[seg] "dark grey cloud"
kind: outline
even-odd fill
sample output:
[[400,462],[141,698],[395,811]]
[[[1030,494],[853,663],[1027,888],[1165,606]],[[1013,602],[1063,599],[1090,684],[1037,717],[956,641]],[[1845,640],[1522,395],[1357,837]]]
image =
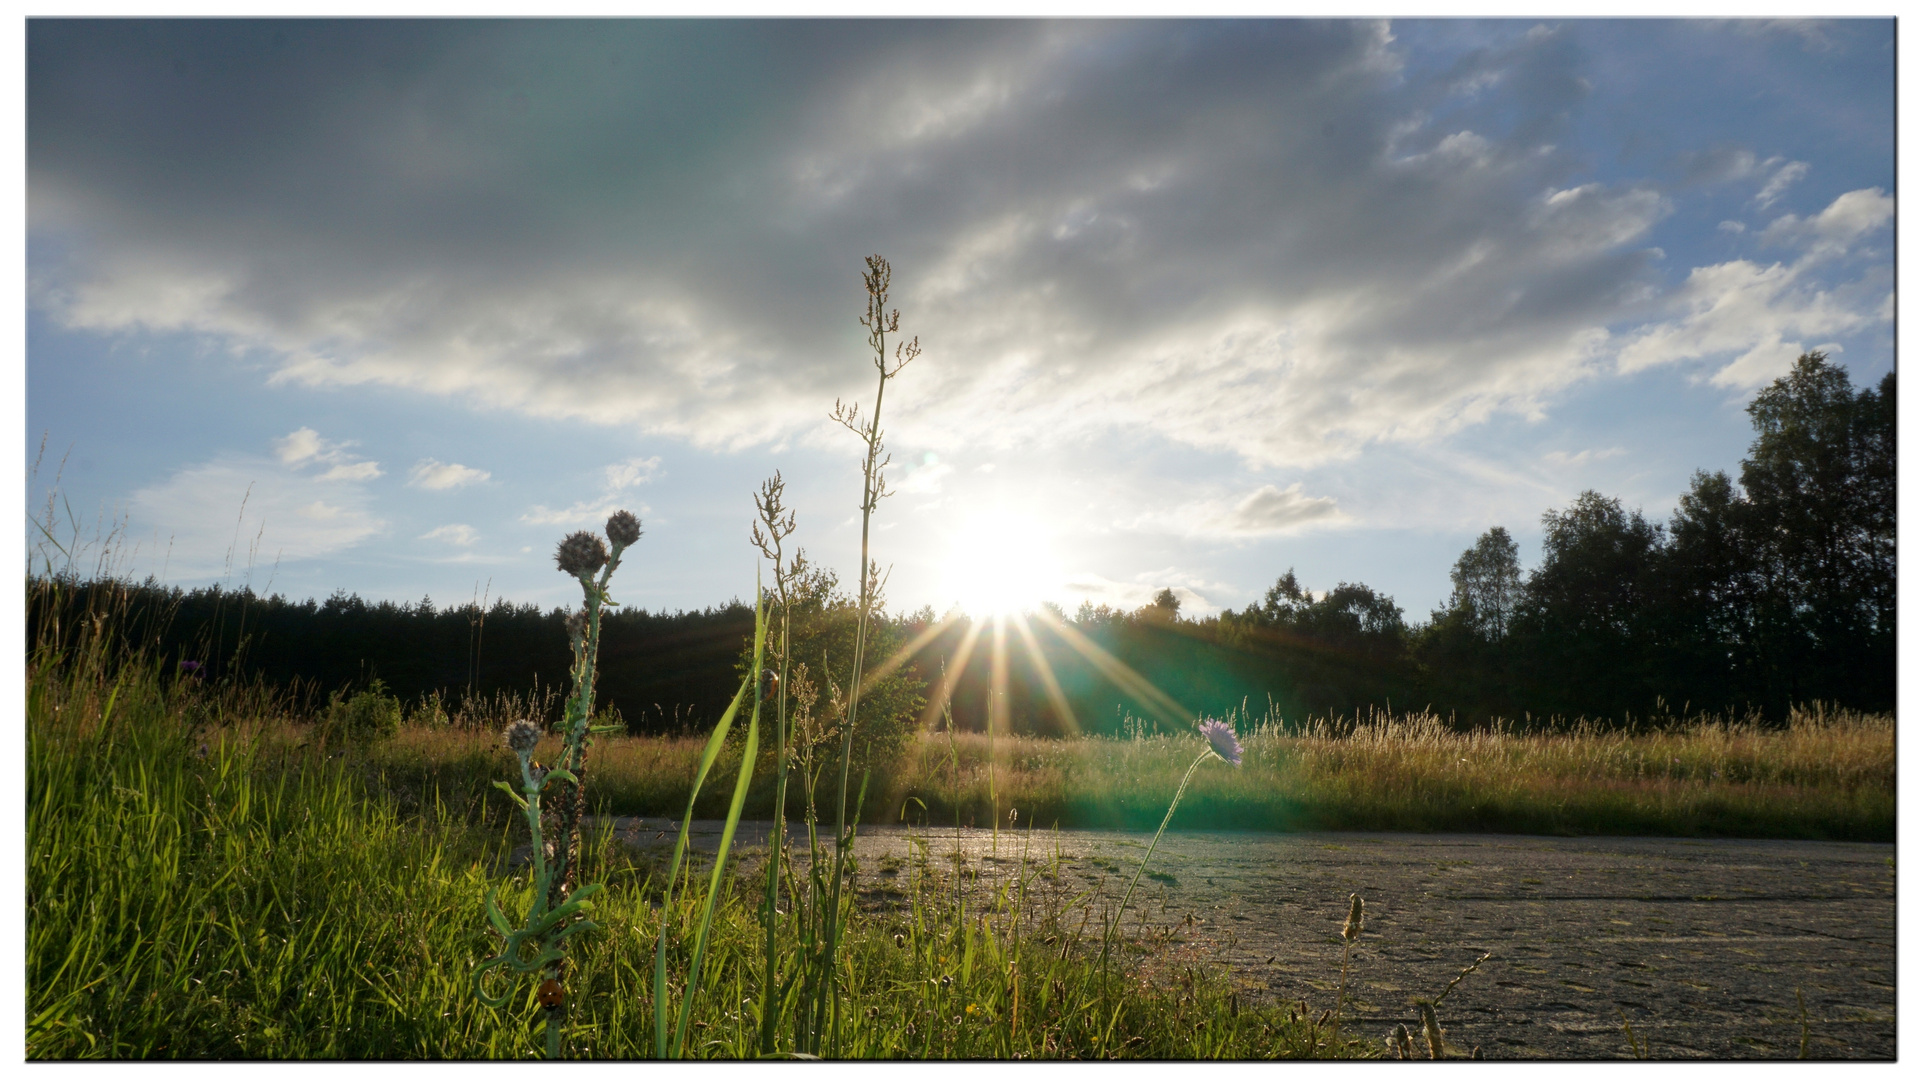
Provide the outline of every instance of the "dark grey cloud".
[[488,405],[641,427],[723,447],[775,439],[816,424],[823,399],[864,390],[857,269],[870,250],[893,258],[898,302],[928,350],[899,419],[924,445],[1033,445],[1119,427],[1272,465],[1345,455],[1373,440],[1428,438],[1503,410],[1535,413],[1551,394],[1600,370],[1609,326],[1637,313],[1652,284],[1648,231],[1670,208],[1654,188],[1576,181],[1583,163],[1559,142],[1588,92],[1575,43],[1557,30],[1512,35],[1434,72],[1413,71],[1386,24],[1358,22],[376,22],[35,22],[28,30],[30,283],[33,301],[71,326],[195,331],[273,356],[282,380],[403,386]]

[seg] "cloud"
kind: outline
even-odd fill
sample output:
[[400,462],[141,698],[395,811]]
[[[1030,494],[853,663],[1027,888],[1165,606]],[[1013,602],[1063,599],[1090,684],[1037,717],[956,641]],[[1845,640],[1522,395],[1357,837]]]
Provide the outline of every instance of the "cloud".
[[1303,494],[1300,483],[1296,482],[1283,489],[1268,483],[1239,498],[1217,496],[1193,500],[1166,511],[1152,511],[1115,523],[1120,530],[1178,535],[1200,539],[1245,538],[1295,533],[1310,527],[1339,524],[1351,520],[1330,497]]
[[[1675,209],[1662,191],[1636,182],[1578,183],[1593,172],[1572,122],[1594,85],[1573,28],[1496,31],[1430,65],[1381,22],[341,23],[42,23],[28,26],[29,302],[60,324],[107,334],[182,332],[266,360],[279,384],[396,388],[529,415],[611,425],[718,449],[774,444],[818,428],[822,402],[871,393],[856,327],[858,256],[878,246],[895,261],[895,301],[927,350],[886,404],[901,449],[1041,449],[1093,436],[1134,434],[1281,469],[1350,457],[1377,443],[1423,444],[1503,414],[1538,419],[1570,386],[1683,352],[1705,278],[1666,292],[1652,230]],[[1688,158],[1687,183],[1753,182],[1760,209],[1783,197],[1807,166],[1727,145]],[[528,513],[542,523],[589,521],[609,505],[604,497]],[[1826,228],[1786,216],[1765,231],[1770,243]],[[1781,302],[1834,290],[1802,273]]]
[[231,574],[260,578],[275,564],[318,558],[348,549],[382,533],[386,524],[371,511],[364,488],[342,485],[296,469],[275,458],[228,456],[184,468],[131,495],[128,527],[142,534],[150,530],[159,542],[154,550],[167,552],[165,573],[176,581],[206,580]]
[[1748,148],[1721,144],[1703,150],[1687,152],[1679,156],[1678,165],[1683,181],[1688,183],[1715,184],[1743,180],[1755,174],[1760,169],[1760,162],[1756,154]]
[[449,490],[490,479],[490,472],[454,463],[444,463],[432,458],[426,458],[415,464],[410,473],[409,485],[436,491]]
[[425,540],[439,540],[459,546],[471,546],[478,541],[478,534],[471,526],[464,524],[446,524],[433,529],[418,538]]
[[1786,189],[1803,177],[1809,170],[1809,164],[1801,161],[1792,161],[1780,166],[1772,175],[1754,198],[1753,202],[1762,209],[1769,207],[1784,193]]
[[1799,246],[1807,249],[1808,256],[1824,257],[1844,253],[1858,240],[1889,224],[1895,216],[1895,200],[1876,187],[1848,192],[1840,196],[1824,210],[1808,219],[1803,220],[1789,213],[1771,222],[1760,236],[1762,243]]
[[274,441],[275,455],[280,463],[298,468],[318,464],[331,465],[318,479],[328,481],[366,481],[384,475],[377,463],[369,460],[354,460],[355,456],[347,452],[346,448],[355,444],[351,442],[329,442],[311,428],[303,427]]
[[[651,480],[660,473],[661,458],[655,456],[647,458],[634,458],[608,465],[603,470],[603,493],[598,498],[578,501],[564,508],[554,509],[539,503],[519,519],[528,524],[573,526],[602,524],[612,511],[622,508],[632,509],[627,491]],[[635,512],[643,514],[651,511],[642,503]]]
[[1707,357],[1726,357],[1710,379],[1715,385],[1741,390],[1765,384],[1788,369],[1797,356],[1811,348],[1839,349],[1833,338],[1890,320],[1891,268],[1882,264],[1868,265],[1852,280],[1833,283],[1819,276],[1822,264],[1843,259],[1857,242],[1891,221],[1894,201],[1877,188],[1844,193],[1820,213],[1805,221],[1789,214],[1770,224],[1761,239],[1802,248],[1796,261],[1765,266],[1744,259],[1693,269],[1682,285],[1663,298],[1673,317],[1642,327],[1619,347],[1617,362],[1622,372]]
[[1610,447],[1601,449],[1590,448],[1570,453],[1563,451],[1549,451],[1544,456],[1544,460],[1559,466],[1578,466],[1623,455],[1627,451],[1622,447]]
[[276,457],[285,464],[294,465],[319,457],[323,452],[327,452],[328,445],[313,429],[303,427],[280,439],[275,440]]
[[[326,24],[294,36],[268,24],[31,26],[29,202],[31,302],[63,324],[109,333],[186,332],[267,357],[282,384],[391,386],[534,415],[624,425],[714,448],[771,443],[817,426],[821,402],[868,392],[855,333],[857,255],[882,244],[895,261],[895,301],[928,350],[889,402],[889,423],[927,448],[946,449],[985,429],[997,445],[1035,448],[1096,433],[1134,431],[1272,466],[1346,457],[1375,441],[1422,441],[1504,413],[1536,417],[1555,393],[1604,371],[1606,328],[1643,299],[1655,259],[1646,234],[1671,209],[1658,192],[1628,184],[1567,186],[1566,118],[1590,90],[1566,33],[1514,34],[1442,72],[1415,71],[1383,22],[870,24],[775,29],[757,24]],[[733,73],[721,91],[683,99],[719,65]]]
[[320,476],[322,480],[364,481],[376,478],[384,474],[377,463],[372,461],[362,461],[357,463],[335,465]]
[[661,459],[658,455],[643,459],[633,458],[607,466],[605,470],[607,488],[616,491],[624,490],[650,481],[660,474]]
[[1293,531],[1307,524],[1326,523],[1345,519],[1331,497],[1308,497],[1301,492],[1299,482],[1282,490],[1270,484],[1261,487],[1235,505],[1230,515],[1223,522],[1227,531],[1238,535],[1261,535]]
[[889,490],[924,495],[935,495],[941,492],[944,480],[956,471],[950,463],[938,460],[937,455],[928,452],[920,464],[906,467],[904,478],[896,482],[888,480]]

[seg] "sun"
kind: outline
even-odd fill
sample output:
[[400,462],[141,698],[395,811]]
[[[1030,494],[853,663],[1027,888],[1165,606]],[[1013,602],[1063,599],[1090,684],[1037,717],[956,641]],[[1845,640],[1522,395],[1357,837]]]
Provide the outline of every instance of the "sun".
[[1011,614],[1031,608],[1057,589],[1062,579],[1052,530],[1036,515],[992,509],[968,517],[951,533],[944,568],[944,592],[969,615],[981,617]]

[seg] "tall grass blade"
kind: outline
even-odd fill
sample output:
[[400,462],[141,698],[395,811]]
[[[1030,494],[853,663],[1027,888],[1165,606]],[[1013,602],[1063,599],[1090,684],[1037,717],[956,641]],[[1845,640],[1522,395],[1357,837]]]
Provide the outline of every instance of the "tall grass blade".
[[689,795],[687,808],[669,867],[661,908],[661,928],[656,947],[653,988],[656,1058],[666,1058],[668,1049],[666,1005],[666,946],[671,924],[673,898],[683,857],[687,847],[695,805],[705,779],[719,755],[750,683],[744,682],[716,724],[703,752]]
[[[707,889],[671,1054],[676,1059],[682,1056],[695,1000],[700,989],[703,964],[710,930],[723,883],[727,857],[741,816],[757,758],[761,700],[756,690],[755,701],[747,732],[740,769]],[[756,582],[756,619],[753,667],[749,674],[750,685],[757,688],[760,680],[767,621],[764,594]]]

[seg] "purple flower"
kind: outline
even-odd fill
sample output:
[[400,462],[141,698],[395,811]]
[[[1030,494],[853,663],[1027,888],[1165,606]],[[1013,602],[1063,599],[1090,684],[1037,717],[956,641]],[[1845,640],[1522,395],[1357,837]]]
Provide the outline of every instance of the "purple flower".
[[190,677],[196,679],[204,679],[204,673],[203,666],[199,661],[183,660],[178,663],[178,673],[181,678]]
[[1207,720],[1200,725],[1200,732],[1207,740],[1213,752],[1230,764],[1237,766],[1241,764],[1241,747],[1231,726],[1224,722],[1216,720]]

